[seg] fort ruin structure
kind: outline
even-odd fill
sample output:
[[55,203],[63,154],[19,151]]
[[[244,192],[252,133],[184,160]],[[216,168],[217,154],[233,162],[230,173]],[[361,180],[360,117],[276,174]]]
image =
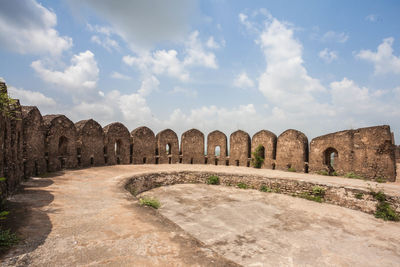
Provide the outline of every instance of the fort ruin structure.
[[[144,126],[135,129],[131,132],[122,124],[118,122],[112,123],[104,127],[92,119],[84,120],[74,123],[63,115],[50,115],[42,116],[37,107],[23,106],[18,102],[11,108],[18,112],[12,118],[0,113],[0,177],[5,177],[6,181],[1,184],[2,198],[13,191],[23,178],[64,169],[83,168],[94,166],[121,164],[203,164],[241,166],[250,167],[252,154],[260,145],[264,161],[261,168],[285,170],[300,172],[324,172],[332,174],[343,175],[353,173],[369,180],[382,179],[389,181],[396,181],[396,159],[400,160],[400,147],[394,145],[394,139],[389,126],[377,126],[352,130],[347,130],[316,137],[309,143],[307,136],[299,131],[291,129],[285,131],[277,137],[273,132],[262,130],[251,136],[240,129],[229,136],[229,155],[227,136],[217,129],[206,136],[195,128],[182,133],[180,146],[177,134],[172,129],[166,129],[155,135],[152,130]],[[7,93],[7,85],[0,81],[0,92]]]

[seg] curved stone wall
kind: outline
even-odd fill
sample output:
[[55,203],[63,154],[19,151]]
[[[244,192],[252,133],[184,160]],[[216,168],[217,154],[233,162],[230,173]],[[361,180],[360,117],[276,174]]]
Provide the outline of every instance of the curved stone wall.
[[[396,179],[395,146],[389,126],[377,126],[337,132],[314,138],[308,151],[308,138],[301,132],[291,129],[284,132],[278,137],[265,129],[258,132],[251,138],[246,132],[239,130],[230,135],[230,155],[228,155],[228,147],[227,136],[217,129],[207,135],[207,156],[204,150],[204,134],[198,130],[193,129],[183,133],[180,148],[177,135],[173,130],[167,129],[160,132],[155,136],[152,130],[143,126],[130,132],[122,123],[116,122],[103,127],[93,120],[80,121],[75,124],[63,115],[50,115],[42,116],[36,107],[20,106],[19,101],[9,109],[15,111],[14,117],[0,114],[0,177],[6,177],[6,182],[0,180],[0,187],[3,197],[14,190],[24,176],[28,177],[50,171],[56,171],[67,168],[97,166],[105,164],[168,164],[183,163],[243,166],[249,166],[252,151],[259,145],[263,145],[265,159],[262,167],[301,172],[321,172],[341,174],[354,173],[366,179],[372,179],[392,181]],[[6,84],[0,82],[0,91],[7,93]]]

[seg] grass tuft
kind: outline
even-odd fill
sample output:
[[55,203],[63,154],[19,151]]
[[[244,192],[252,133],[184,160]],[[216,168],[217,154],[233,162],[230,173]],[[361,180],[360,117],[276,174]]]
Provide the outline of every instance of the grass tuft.
[[158,209],[161,205],[159,201],[159,200],[155,199],[157,198],[147,197],[146,196],[139,199],[140,206],[141,205],[148,206],[154,208],[154,209]]
[[212,185],[218,185],[220,184],[220,180],[218,176],[213,175],[211,176],[207,179],[206,183]]
[[288,170],[290,172],[296,172],[296,169],[292,167],[289,167]]
[[0,250],[4,250],[8,248],[9,248],[17,243],[18,243],[19,239],[15,233],[10,232],[10,230],[0,230]]
[[248,185],[244,183],[241,182],[237,184],[237,187],[241,189],[248,189]]

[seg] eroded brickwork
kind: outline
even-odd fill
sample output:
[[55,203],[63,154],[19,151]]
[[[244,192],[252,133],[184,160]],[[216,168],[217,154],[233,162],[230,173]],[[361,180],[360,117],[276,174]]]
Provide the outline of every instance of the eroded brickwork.
[[345,175],[350,173],[354,173],[368,179],[384,179],[391,181],[395,181],[395,147],[392,143],[392,138],[389,126],[375,126],[377,127],[360,128],[360,129],[337,132],[315,138],[310,142],[310,171],[314,172],[318,172],[322,170],[328,171],[331,169],[340,175]]
[[78,166],[81,167],[100,166],[105,164],[104,157],[103,146],[104,148],[104,133],[101,125],[92,119],[87,120],[83,120],[74,124],[77,130],[77,140],[76,144],[77,148]]
[[23,126],[23,147],[24,169],[24,173],[25,177],[37,176],[46,172],[45,147],[45,140],[46,132],[44,127],[42,115],[36,106],[22,106]]
[[155,162],[156,143],[156,139],[153,131],[147,127],[143,126],[135,129],[131,132],[132,148],[132,158],[133,164],[154,164]]
[[208,164],[219,165],[226,165],[227,149],[228,148],[227,143],[227,138],[225,134],[220,131],[216,130],[208,134],[207,139],[207,154]]
[[62,169],[71,168],[76,168],[77,166],[76,134],[76,129],[74,123],[67,118],[66,116],[62,115],[47,115],[43,116],[43,120],[46,131],[46,140],[45,138],[46,149],[47,171],[51,172],[58,171]]
[[103,128],[105,136],[105,143],[104,147],[105,157],[105,163],[109,165],[120,164],[130,164],[130,134],[128,130],[122,123],[116,122],[108,125]]
[[395,151],[396,162],[399,163],[400,163],[400,146],[396,146]]
[[290,170],[294,171],[303,172],[307,171],[306,163],[308,160],[308,140],[306,136],[301,132],[293,129],[289,129],[284,132],[279,136],[277,140],[276,163],[276,169],[283,170]]
[[196,129],[192,129],[183,133],[181,137],[181,145],[182,163],[187,164],[205,164],[204,143],[204,134]]
[[251,144],[250,137],[247,133],[241,130],[238,130],[231,134],[230,138],[229,165],[236,166],[249,166],[249,160],[251,151],[250,148]]
[[253,135],[252,140],[251,146],[253,154],[257,147],[261,145],[263,147],[264,153],[264,161],[261,167],[262,168],[273,169],[275,168],[276,148],[277,138],[275,134],[269,131],[265,130],[262,130]]
[[179,161],[179,147],[178,138],[175,132],[170,129],[166,129],[158,133],[156,137],[157,146],[157,150],[156,150],[158,157],[158,163],[161,164],[171,164],[178,163]]

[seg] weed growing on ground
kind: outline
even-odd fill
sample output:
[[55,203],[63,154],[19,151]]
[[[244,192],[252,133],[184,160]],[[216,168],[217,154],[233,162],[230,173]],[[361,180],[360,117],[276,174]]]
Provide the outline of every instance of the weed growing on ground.
[[261,185],[260,191],[265,192],[272,192],[274,191],[270,188],[264,185],[262,187]]
[[386,183],[386,178],[382,177],[378,177],[374,179],[376,180],[375,181],[379,183]]
[[296,172],[296,169],[292,167],[289,167],[288,170],[290,172]]
[[325,188],[317,186],[313,186],[311,194],[310,192],[304,192],[299,195],[302,198],[320,203],[323,202],[325,194]]
[[16,234],[11,232],[9,231],[11,230],[0,230],[0,250],[3,250],[8,248],[16,244],[19,240]]
[[142,205],[149,206],[153,208],[158,209],[161,205],[159,201],[159,200],[156,199],[151,197],[145,197],[147,196],[140,198],[139,201],[140,205]]
[[317,174],[322,175],[328,176],[329,175],[328,171],[325,170],[321,170],[317,172]]
[[248,187],[248,185],[244,183],[241,182],[237,184],[237,187],[241,189],[247,189]]
[[364,194],[362,193],[357,193],[356,195],[355,193],[355,198],[358,199],[363,199]]
[[361,176],[356,174],[353,172],[348,172],[350,173],[346,173],[344,176],[344,177],[354,179],[360,179],[365,180],[365,178]]
[[218,185],[220,184],[220,180],[218,176],[213,175],[211,176],[207,179],[206,183],[212,185]]
[[386,221],[386,220],[393,221],[399,221],[400,217],[398,213],[391,207],[390,203],[386,202],[387,198],[384,192],[383,191],[379,191],[377,192],[371,191],[372,196],[379,202],[376,206],[375,218],[380,218]]

